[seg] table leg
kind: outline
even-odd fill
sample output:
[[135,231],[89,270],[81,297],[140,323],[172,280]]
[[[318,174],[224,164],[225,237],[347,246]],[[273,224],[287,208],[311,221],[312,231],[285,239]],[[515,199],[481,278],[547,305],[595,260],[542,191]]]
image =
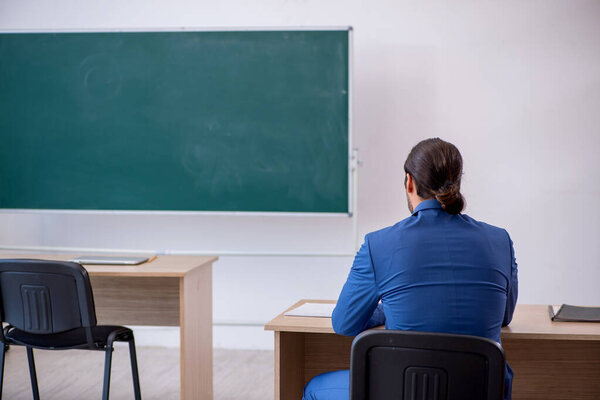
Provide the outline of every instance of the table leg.
[[302,392],[304,383],[304,333],[284,332],[275,331],[275,400],[300,400],[302,396]]
[[181,396],[181,400],[213,400],[213,380],[212,373],[213,365],[212,342],[212,265],[194,269],[180,279],[180,327]]
[[315,376],[321,373],[349,368],[350,356],[350,350],[353,338],[331,334],[288,332],[275,331],[275,400],[300,400],[302,396],[304,385]]
[[311,333],[306,333],[304,339],[304,382],[305,384],[316,375],[327,372],[339,370],[349,369],[350,361],[351,347],[354,337],[350,337],[333,334]]

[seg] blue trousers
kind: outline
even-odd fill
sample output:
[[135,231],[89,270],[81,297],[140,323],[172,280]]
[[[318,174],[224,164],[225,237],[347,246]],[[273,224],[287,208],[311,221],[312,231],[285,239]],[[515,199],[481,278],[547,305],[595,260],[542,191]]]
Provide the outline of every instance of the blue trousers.
[[[305,386],[303,394],[303,400],[349,400],[349,370],[336,371],[324,373],[316,376]],[[513,372],[509,365],[506,363],[505,382],[505,400],[511,400],[511,391]]]
[[303,394],[303,400],[349,400],[349,370],[342,370],[324,373],[316,376],[305,386]]

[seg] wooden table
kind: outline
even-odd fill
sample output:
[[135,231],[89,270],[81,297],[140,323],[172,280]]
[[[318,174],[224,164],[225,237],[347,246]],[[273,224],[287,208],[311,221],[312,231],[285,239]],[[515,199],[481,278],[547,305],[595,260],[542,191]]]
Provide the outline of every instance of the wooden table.
[[[161,256],[150,262],[136,266],[108,265],[89,265],[85,267],[90,277],[93,292],[98,324],[173,326],[180,326],[180,354],[181,400],[212,400],[213,396],[212,382],[212,265],[218,257],[194,256]],[[0,258],[28,258],[54,260],[68,260],[78,255],[58,254],[14,253],[0,252]]]
[[[586,399],[600,399],[600,324],[584,323],[550,322],[546,305],[524,305],[518,304],[510,326],[503,328],[501,337],[506,357],[514,371],[513,399],[567,400]],[[275,400],[297,400],[301,398],[303,386],[314,376],[324,372],[349,368],[350,358],[350,348],[353,338],[337,335],[333,331],[330,318],[287,317],[282,313],[265,325],[265,330],[274,330],[275,342]],[[330,300],[301,300],[287,310],[292,309],[306,302],[336,303]]]

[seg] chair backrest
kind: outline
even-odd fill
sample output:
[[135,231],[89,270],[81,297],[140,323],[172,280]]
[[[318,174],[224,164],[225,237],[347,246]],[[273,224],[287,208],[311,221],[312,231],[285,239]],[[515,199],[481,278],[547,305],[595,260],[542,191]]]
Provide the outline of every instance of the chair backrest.
[[92,290],[87,272],[80,264],[69,262],[21,259],[2,259],[0,263],[0,318],[2,322],[6,322],[20,330],[36,334],[49,334],[62,332],[80,327],[89,328],[97,325]]
[[499,344],[489,339],[474,336],[406,331],[380,330],[370,330],[362,333],[356,337],[352,345],[350,379],[350,400],[382,400],[386,399],[405,400],[503,400],[505,362],[504,353]]

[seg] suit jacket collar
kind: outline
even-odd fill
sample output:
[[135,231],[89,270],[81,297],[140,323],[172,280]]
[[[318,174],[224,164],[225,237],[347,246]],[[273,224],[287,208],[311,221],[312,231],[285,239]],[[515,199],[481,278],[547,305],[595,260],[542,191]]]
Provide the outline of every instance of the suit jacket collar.
[[421,202],[415,209],[412,215],[415,215],[420,211],[427,209],[440,209],[442,208],[441,204],[438,200],[434,199],[429,199]]

